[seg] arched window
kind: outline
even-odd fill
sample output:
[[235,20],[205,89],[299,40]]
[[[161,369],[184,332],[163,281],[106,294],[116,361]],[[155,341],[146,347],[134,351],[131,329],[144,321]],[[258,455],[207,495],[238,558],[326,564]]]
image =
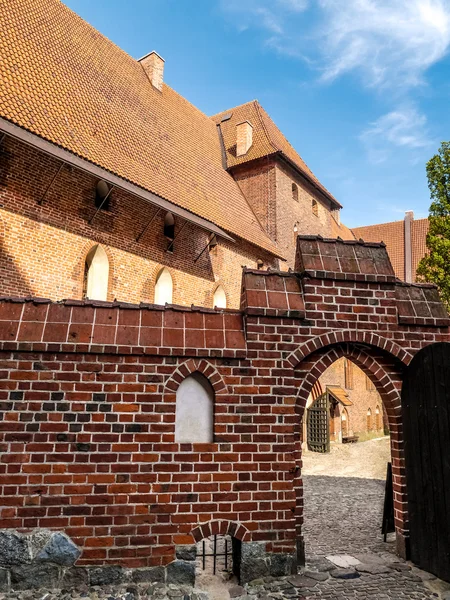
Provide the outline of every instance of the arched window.
[[345,408],[342,412],[341,417],[341,427],[342,437],[347,437],[348,435],[349,430],[348,413],[346,409]]
[[293,200],[297,202],[299,201],[299,196],[298,187],[293,181],[292,186],[292,196]]
[[372,413],[370,407],[367,411],[367,430],[368,432],[372,431]]
[[318,216],[319,212],[319,208],[318,203],[315,199],[312,199],[312,213],[316,216]]
[[96,245],[91,249],[86,258],[85,269],[85,297],[89,299],[98,300],[107,300],[108,291],[109,269],[109,262],[105,251],[100,245]]
[[173,281],[170,273],[167,268],[163,268],[159,273],[157,277],[155,288],[155,304],[163,305],[172,303],[173,293]]
[[173,216],[171,212],[167,212],[164,219],[164,236],[170,240],[174,240],[175,226],[175,221]]
[[200,373],[195,372],[182,381],[177,391],[176,398],[175,441],[181,443],[209,443],[213,441],[213,422],[214,392],[212,387],[208,380]]
[[100,206],[102,210],[109,210],[110,206],[110,187],[105,180],[99,180],[96,186],[95,193],[95,204],[96,208],[100,208]]
[[216,289],[214,293],[213,303],[213,307],[222,308],[226,308],[227,304],[227,301],[224,289],[223,287],[219,285]]
[[381,429],[381,425],[380,410],[378,405],[377,404],[375,411],[375,427],[378,432]]

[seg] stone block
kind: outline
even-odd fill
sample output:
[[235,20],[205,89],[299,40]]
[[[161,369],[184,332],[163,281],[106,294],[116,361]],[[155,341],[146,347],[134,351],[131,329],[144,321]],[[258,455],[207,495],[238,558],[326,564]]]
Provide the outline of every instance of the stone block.
[[252,542],[244,543],[241,544],[241,550],[240,584],[244,584],[256,579],[265,577],[270,575],[270,562],[267,557],[264,543]]
[[63,566],[72,566],[81,555],[81,551],[72,541],[68,536],[60,532],[56,532],[51,535],[51,537],[36,557],[36,561],[41,562],[51,562]]
[[132,580],[134,583],[155,582],[165,582],[165,568],[161,566],[153,567],[138,569],[133,570],[132,575]]
[[34,589],[45,588],[50,589],[58,587],[60,578],[60,569],[56,565],[48,564],[33,564],[29,565],[24,565],[17,567],[12,567],[10,572],[11,580],[11,587],[13,590]]
[[188,585],[194,586],[195,582],[195,563],[177,560],[170,563],[167,567],[167,583],[171,584],[175,584]]
[[0,569],[0,592],[8,592],[10,587],[9,582],[9,573],[7,569]]
[[31,563],[31,555],[28,541],[26,537],[14,531],[6,530],[0,531],[0,567],[8,567]]
[[47,529],[37,529],[27,536],[28,541],[32,560],[38,555],[50,540],[52,536],[52,532]]
[[180,560],[189,561],[195,561],[197,556],[197,550],[195,545],[177,545],[176,548],[176,558]]
[[228,591],[230,598],[235,598],[241,596],[245,594],[245,589],[241,586],[234,586],[230,588],[229,589]]
[[125,574],[122,567],[113,565],[109,566],[97,567],[89,569],[89,577],[90,585],[94,586],[111,585],[117,584],[123,582],[125,578]]
[[77,567],[72,567],[64,571],[61,583],[61,587],[63,588],[78,589],[87,587],[89,584],[89,576],[87,568]]
[[349,568],[338,568],[340,569],[335,569],[330,572],[330,574],[333,578],[342,579],[355,579],[360,577],[359,573],[353,569]]
[[297,567],[296,560],[294,556],[289,554],[281,553],[274,553],[270,555],[270,563],[269,572],[271,576],[277,577],[290,575],[296,573]]

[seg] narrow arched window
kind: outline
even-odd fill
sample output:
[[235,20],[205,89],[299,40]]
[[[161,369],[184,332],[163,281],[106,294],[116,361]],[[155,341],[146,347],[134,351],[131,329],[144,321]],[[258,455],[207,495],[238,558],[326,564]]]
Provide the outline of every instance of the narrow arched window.
[[378,432],[381,428],[381,423],[380,410],[378,404],[375,409],[375,427]]
[[227,301],[225,292],[223,287],[222,286],[218,286],[215,291],[214,294],[213,302],[213,306],[217,308],[226,308],[227,304]]
[[174,240],[175,230],[175,221],[173,216],[171,212],[167,212],[164,219],[164,236],[170,240]]
[[293,181],[292,186],[292,196],[293,200],[297,202],[299,201],[299,197],[298,186]]
[[214,399],[214,391],[210,383],[202,374],[196,372],[191,375],[182,381],[177,391],[176,398],[175,433],[175,441],[181,443],[209,443],[213,441],[213,421]]
[[111,188],[105,180],[99,180],[96,185],[95,192],[95,204],[96,208],[100,208],[103,210],[110,210],[110,200],[111,194],[110,192]]
[[344,409],[341,415],[341,427],[342,437],[348,437],[349,427],[348,417],[348,413],[346,409]]
[[318,216],[319,212],[319,208],[318,203],[315,199],[312,199],[312,213],[316,216]]
[[91,249],[86,258],[85,269],[85,294],[86,298],[96,300],[107,300],[108,291],[109,269],[109,262],[105,251],[100,245],[96,245]]
[[172,303],[173,295],[173,281],[170,273],[167,268],[163,268],[159,273],[157,277],[155,288],[155,304],[163,305]]
[[372,412],[370,408],[367,411],[367,418],[366,416],[367,422],[367,430],[368,432],[372,431]]

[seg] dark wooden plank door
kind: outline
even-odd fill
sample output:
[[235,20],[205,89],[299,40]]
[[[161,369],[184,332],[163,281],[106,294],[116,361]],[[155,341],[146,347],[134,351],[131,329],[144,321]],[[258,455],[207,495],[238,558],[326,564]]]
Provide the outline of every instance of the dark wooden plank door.
[[437,343],[426,347],[415,356],[406,372],[402,389],[402,413],[405,448],[406,475],[410,529],[411,560],[419,567],[434,574],[444,580],[450,581],[450,343]]

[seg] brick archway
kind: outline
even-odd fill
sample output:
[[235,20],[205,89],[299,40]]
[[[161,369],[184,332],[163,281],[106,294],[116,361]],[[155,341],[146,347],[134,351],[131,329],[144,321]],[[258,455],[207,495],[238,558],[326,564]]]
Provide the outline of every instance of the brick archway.
[[198,372],[205,376],[213,388],[216,395],[226,394],[228,392],[227,387],[222,377],[214,366],[206,360],[199,360],[191,359],[182,363],[179,366],[166,383],[164,391],[167,394],[175,394],[183,380],[193,373]]
[[250,537],[250,532],[243,524],[236,522],[224,520],[214,520],[198,526],[191,531],[191,534],[195,541],[198,542],[215,534],[224,535],[229,535],[240,541],[249,541]]
[[413,355],[398,344],[391,340],[380,336],[372,332],[351,330],[338,330],[317,336],[307,341],[289,355],[286,359],[285,363],[287,368],[291,367],[296,368],[303,359],[309,355],[325,347],[341,343],[362,344],[379,349],[397,358],[407,366],[412,359]]
[[[344,357],[349,359],[361,369],[372,381],[381,397],[388,417],[390,432],[394,498],[396,536],[398,553],[406,555],[405,542],[408,536],[408,521],[403,442],[401,420],[401,395],[402,375],[407,363],[402,361],[399,356],[377,347],[353,343],[329,343],[329,336],[321,336],[328,344],[321,348],[317,348],[309,353],[296,365],[295,378],[299,383],[296,401],[296,411],[299,417],[295,432],[296,460],[296,474],[294,479],[297,507],[303,506],[303,485],[301,477],[302,468],[301,447],[301,423],[308,397],[320,376],[337,360]],[[302,527],[303,523],[303,510],[296,510],[296,524],[297,538],[303,551]]]

